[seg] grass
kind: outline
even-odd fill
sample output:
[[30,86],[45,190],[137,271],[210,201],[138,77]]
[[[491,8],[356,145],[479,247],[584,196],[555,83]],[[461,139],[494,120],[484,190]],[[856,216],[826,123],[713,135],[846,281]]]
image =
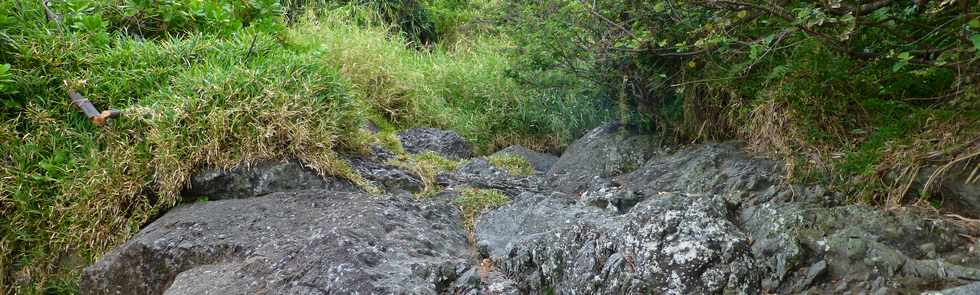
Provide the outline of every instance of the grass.
[[534,167],[524,158],[520,156],[507,154],[496,154],[488,157],[487,160],[492,165],[503,169],[511,175],[518,176],[528,176],[534,173]]
[[431,196],[439,192],[440,188],[436,181],[436,176],[442,172],[455,170],[458,166],[460,162],[447,159],[432,151],[428,151],[415,155],[402,154],[397,155],[397,158],[390,160],[388,163],[414,173],[420,177],[423,185],[422,190],[415,194],[419,197],[426,197]]
[[[337,150],[354,150],[363,144],[356,133],[360,114],[336,69],[317,58],[316,52],[279,45],[273,35],[243,30],[225,39],[200,34],[162,42],[143,42],[122,38],[109,41],[107,48],[85,43],[91,36],[77,35],[50,35],[48,39],[28,39],[23,46],[34,49],[15,58],[20,96],[31,98],[20,110],[4,117],[11,140],[3,142],[3,218],[4,257],[13,257],[14,268],[33,268],[35,286],[45,286],[43,273],[56,267],[61,256],[92,257],[120,243],[154,215],[177,203],[179,191],[192,171],[205,166],[228,166],[257,160],[295,157],[324,174],[337,175],[365,184],[344,162],[337,159]],[[74,88],[102,108],[120,108],[125,115],[104,128],[94,127],[65,102],[68,89],[58,80],[67,78]],[[253,37],[257,54],[249,61],[242,60]]]
[[468,230],[474,230],[476,219],[483,213],[489,210],[497,208],[511,202],[511,199],[499,191],[488,189],[465,188],[460,191],[460,196],[453,201],[460,209],[463,215],[464,225]]
[[580,97],[564,95],[548,89],[528,89],[509,77],[507,72],[512,66],[513,60],[507,52],[513,46],[507,38],[496,35],[478,35],[449,44],[440,44],[427,51],[420,51],[404,45],[408,41],[401,37],[390,35],[385,27],[357,25],[367,22],[359,10],[339,9],[324,12],[315,23],[295,26],[286,37],[297,43],[319,51],[328,62],[339,68],[343,77],[349,81],[353,93],[366,104],[363,108],[375,111],[372,116],[401,128],[423,126],[453,129],[474,143],[480,151],[487,152],[516,142],[538,149],[556,150],[587,129],[610,117],[611,113],[605,112],[591,101]]

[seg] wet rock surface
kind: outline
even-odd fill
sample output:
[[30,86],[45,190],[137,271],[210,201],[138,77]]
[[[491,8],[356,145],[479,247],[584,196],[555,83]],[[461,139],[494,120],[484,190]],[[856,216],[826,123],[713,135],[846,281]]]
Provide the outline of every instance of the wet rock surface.
[[[468,160],[454,171],[441,172],[434,181],[447,192],[421,200],[408,193],[420,191],[422,180],[414,173],[386,164],[392,153],[376,147],[371,154],[346,158],[357,172],[386,192],[372,196],[346,181],[320,177],[296,162],[274,162],[227,170],[208,170],[195,176],[184,196],[207,196],[210,201],[179,205],[84,271],[81,289],[84,294],[489,294],[899,294],[913,294],[933,290],[939,294],[975,294],[980,276],[980,259],[970,238],[978,234],[931,213],[908,209],[890,211],[859,205],[843,205],[844,197],[817,186],[791,185],[782,178],[782,163],[752,156],[737,143],[702,144],[676,148],[661,146],[657,137],[614,122],[595,129],[570,146],[559,159],[515,146],[498,153],[525,157],[538,171],[531,176],[515,176],[479,157]],[[454,160],[472,157],[469,144],[453,132],[422,128],[401,132],[402,145],[411,153],[433,151]],[[510,204],[486,212],[477,219],[473,233],[463,228],[453,191],[466,187],[500,190],[512,199]],[[970,192],[953,186],[954,193]]]

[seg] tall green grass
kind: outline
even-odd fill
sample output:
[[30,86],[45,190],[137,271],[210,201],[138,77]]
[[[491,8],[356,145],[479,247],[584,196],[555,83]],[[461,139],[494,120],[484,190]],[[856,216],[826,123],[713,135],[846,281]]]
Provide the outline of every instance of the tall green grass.
[[368,105],[364,108],[376,111],[370,117],[377,120],[383,120],[403,128],[419,126],[443,127],[455,130],[472,140],[485,151],[513,143],[519,143],[542,149],[558,149],[586,129],[612,117],[611,111],[600,102],[553,89],[528,88],[518,83],[507,74],[514,61],[509,51],[513,46],[507,38],[497,35],[478,35],[449,44],[443,43],[429,50],[420,51],[406,46],[403,37],[390,35],[384,25],[363,21],[366,17],[351,9],[336,9],[295,26],[286,36],[290,42],[319,51],[326,60],[340,69],[342,76],[350,81],[353,92]]

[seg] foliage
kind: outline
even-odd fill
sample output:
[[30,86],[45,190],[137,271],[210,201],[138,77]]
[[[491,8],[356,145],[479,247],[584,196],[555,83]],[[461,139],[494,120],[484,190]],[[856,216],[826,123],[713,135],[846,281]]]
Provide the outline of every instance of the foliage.
[[384,27],[357,25],[363,17],[356,9],[342,8],[322,12],[317,26],[298,25],[284,35],[286,39],[301,46],[315,48],[348,79],[356,96],[363,98],[363,109],[377,112],[367,115],[380,122],[403,128],[421,126],[453,129],[476,144],[482,152],[517,143],[539,149],[557,149],[589,128],[610,117],[611,112],[599,102],[557,89],[522,87],[507,75],[506,70],[512,66],[511,56],[501,51],[510,46],[508,40],[494,36],[475,35],[464,46],[453,48],[437,46],[428,51],[420,51],[404,46],[408,41],[398,36],[390,36]]
[[[980,40],[979,6],[963,1],[781,1],[605,1],[553,0],[512,2],[511,32],[521,61],[512,71],[529,85],[547,85],[587,78],[603,90],[595,97],[619,102],[650,117],[660,129],[672,134],[681,142],[746,137],[755,148],[792,160],[796,175],[812,175],[816,168],[823,175],[835,175],[831,182],[856,193],[856,198],[876,202],[895,197],[882,188],[865,186],[884,182],[884,172],[901,165],[919,165],[926,154],[937,152],[934,145],[916,147],[910,144],[952,126],[969,126],[944,142],[956,147],[973,141],[980,131],[976,113],[980,113],[976,40]],[[979,148],[975,145],[931,160],[951,159]],[[906,149],[912,156],[902,163],[886,153],[899,153]]]
[[15,90],[13,84],[12,75],[10,72],[11,66],[8,64],[0,64],[0,94],[14,94]]
[[465,188],[460,191],[460,196],[453,201],[460,209],[463,215],[464,225],[467,229],[472,230],[475,226],[476,219],[483,213],[489,210],[497,208],[511,202],[510,198],[499,191],[488,189]]
[[503,169],[512,175],[519,176],[527,176],[533,174],[534,168],[528,160],[520,156],[508,154],[494,154],[487,158],[488,162],[492,165]]

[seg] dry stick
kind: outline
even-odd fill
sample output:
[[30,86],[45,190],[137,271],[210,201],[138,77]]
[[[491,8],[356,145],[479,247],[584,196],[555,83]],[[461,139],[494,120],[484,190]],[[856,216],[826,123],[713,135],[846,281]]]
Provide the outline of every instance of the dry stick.
[[45,11],[46,19],[49,21],[54,21],[58,30],[58,32],[62,32],[63,30],[62,26],[61,17],[52,10],[49,7],[49,0],[42,0],[42,6]]
[[79,108],[92,123],[98,126],[103,126],[109,118],[113,118],[117,117],[122,113],[118,110],[107,110],[99,112],[90,101],[77,92],[70,89],[69,96],[73,104]]

